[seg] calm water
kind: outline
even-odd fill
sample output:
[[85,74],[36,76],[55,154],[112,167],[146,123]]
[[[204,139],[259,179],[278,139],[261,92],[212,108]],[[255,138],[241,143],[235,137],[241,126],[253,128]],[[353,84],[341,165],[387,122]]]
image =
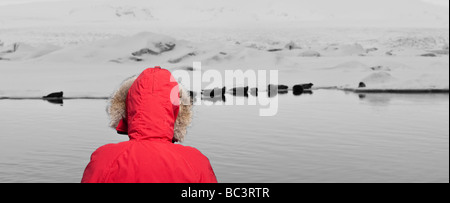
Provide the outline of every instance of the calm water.
[[[379,94],[361,95],[331,90],[320,90],[311,95],[294,96],[290,95],[279,95],[279,113],[274,117],[258,117],[260,106],[196,106],[193,125],[188,132],[187,141],[182,144],[196,147],[208,156],[220,182],[449,182],[449,94],[426,95],[405,95]],[[106,100],[65,100],[63,106],[38,100],[0,100],[0,128],[0,182],[79,182],[92,152],[97,148],[105,144],[126,141],[128,138],[118,135],[107,127],[108,120],[105,110]]]

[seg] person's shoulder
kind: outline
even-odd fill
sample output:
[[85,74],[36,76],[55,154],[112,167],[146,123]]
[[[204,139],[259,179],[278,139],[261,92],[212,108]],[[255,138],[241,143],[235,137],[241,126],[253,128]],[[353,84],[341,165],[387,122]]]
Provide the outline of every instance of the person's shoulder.
[[126,142],[120,142],[122,143],[107,144],[100,147],[95,151],[93,152],[92,157],[101,156],[102,156],[103,159],[106,156],[115,156],[118,154],[122,153],[123,149],[127,148],[125,147],[130,143]]
[[175,147],[179,150],[185,153],[190,154],[199,155],[204,156],[202,152],[196,148],[189,146],[184,146],[179,144],[175,144]]
[[193,147],[180,145],[176,145],[176,146],[186,159],[188,159],[194,162],[201,163],[209,164],[209,160],[208,157],[199,150],[198,149]]

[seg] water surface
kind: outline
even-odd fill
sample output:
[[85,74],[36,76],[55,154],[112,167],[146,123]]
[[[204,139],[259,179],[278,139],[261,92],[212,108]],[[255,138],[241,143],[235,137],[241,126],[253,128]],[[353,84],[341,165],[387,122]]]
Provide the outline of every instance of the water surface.
[[[278,114],[273,117],[258,117],[260,106],[230,106],[224,105],[196,106],[193,124],[189,131],[184,145],[194,146],[208,156],[220,182],[449,182],[449,94],[371,94],[361,95],[332,90],[319,90],[310,95],[295,96],[290,94],[278,96],[279,102]],[[97,148],[105,144],[126,141],[127,137],[119,136],[111,129],[107,127],[106,100],[66,100],[63,105],[50,103],[39,100],[0,100],[0,126],[2,130],[0,137],[0,182],[79,182],[92,152]]]

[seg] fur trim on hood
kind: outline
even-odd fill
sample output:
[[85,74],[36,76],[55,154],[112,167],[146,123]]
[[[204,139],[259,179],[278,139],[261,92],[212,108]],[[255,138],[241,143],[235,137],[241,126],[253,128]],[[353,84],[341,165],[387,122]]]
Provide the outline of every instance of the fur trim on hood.
[[[114,129],[118,126],[120,121],[124,118],[126,118],[127,112],[126,101],[129,90],[138,76],[134,76],[125,80],[117,90],[113,94],[110,98],[109,103],[107,107],[107,112],[109,116],[110,120],[109,126]],[[174,141],[179,142],[183,142],[185,138],[187,131],[187,127],[191,124],[192,118],[192,102],[189,93],[186,91],[179,85],[180,104],[178,116],[175,122],[174,131]]]

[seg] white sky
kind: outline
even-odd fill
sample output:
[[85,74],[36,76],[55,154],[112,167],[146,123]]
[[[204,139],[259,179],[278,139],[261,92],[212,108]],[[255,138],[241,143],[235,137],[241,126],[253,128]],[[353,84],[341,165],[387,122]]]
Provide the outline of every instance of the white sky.
[[35,2],[52,1],[65,1],[63,0],[0,0],[0,6],[8,5],[13,4],[17,4],[28,3]]
[[[34,2],[52,1],[71,1],[69,0],[0,0],[0,6],[4,5],[15,4],[27,3]],[[444,6],[449,6],[449,0],[420,0],[422,1],[433,4]],[[331,1],[337,1],[335,0],[328,0]],[[374,1],[378,1],[376,0],[371,0]]]
[[434,4],[438,5],[447,6],[448,8],[449,4],[449,0],[421,0],[425,2]]

